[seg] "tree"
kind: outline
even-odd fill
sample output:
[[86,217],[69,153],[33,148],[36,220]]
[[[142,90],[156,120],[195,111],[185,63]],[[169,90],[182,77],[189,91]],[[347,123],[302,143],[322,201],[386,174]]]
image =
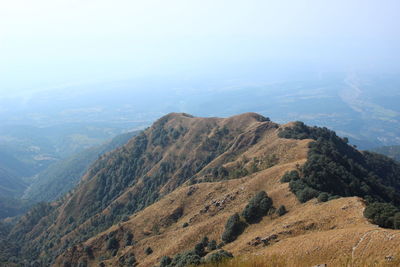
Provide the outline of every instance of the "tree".
[[246,206],[242,213],[242,215],[248,224],[249,223],[256,223],[260,221],[263,216],[267,215],[267,214],[272,207],[272,199],[268,197],[267,193],[264,191],[260,191],[252,198]]
[[168,256],[163,256],[160,261],[160,267],[167,267],[172,261],[172,259]]
[[300,179],[300,177],[298,171],[294,170],[293,171],[287,172],[283,175],[280,181],[283,183],[286,183],[291,181],[294,180]]
[[110,238],[109,239],[107,242],[107,250],[118,250],[119,248],[119,243],[117,239],[114,236]]
[[364,211],[364,216],[367,218],[372,220],[372,222],[382,227],[391,228],[395,227],[394,222],[394,218],[399,219],[400,215],[396,215],[400,212],[399,211],[395,206],[391,205],[393,204],[376,202],[375,203],[369,204]]
[[240,217],[238,213],[236,213],[230,217],[229,218],[226,223],[225,228],[225,229],[222,235],[222,239],[225,243],[229,243],[233,241],[243,232],[245,228],[245,224],[240,220]]
[[207,245],[209,251],[212,251],[216,249],[217,248],[217,244],[216,240],[212,240],[208,243],[208,247]]

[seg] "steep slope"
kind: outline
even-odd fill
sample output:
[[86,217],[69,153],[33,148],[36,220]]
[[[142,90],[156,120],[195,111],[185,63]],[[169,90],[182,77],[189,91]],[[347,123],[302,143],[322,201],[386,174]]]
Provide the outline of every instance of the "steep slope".
[[[322,263],[334,266],[351,261],[357,266],[363,266],[362,262],[375,261],[385,263],[385,257],[390,256],[397,259],[399,255],[397,249],[400,244],[399,231],[381,229],[369,223],[363,216],[364,202],[358,198],[342,198],[323,203],[312,201],[302,204],[296,201],[286,185],[279,182],[280,176],[286,170],[297,167],[295,163],[284,166],[276,166],[252,176],[236,180],[212,183],[207,183],[181,188],[163,199],[131,217],[128,221],[113,227],[101,234],[69,250],[57,259],[56,266],[64,266],[69,263],[73,266],[86,261],[90,267],[102,262],[106,266],[118,266],[121,258],[127,258],[133,254],[139,266],[155,266],[163,256],[173,256],[194,247],[205,236],[220,242],[225,223],[230,215],[243,209],[248,199],[260,189],[266,190],[272,198],[275,206],[285,205],[289,212],[281,217],[274,215],[265,217],[260,223],[249,226],[237,240],[222,247],[237,256],[247,258],[253,255],[268,259],[279,258],[282,266],[310,266]],[[119,249],[115,256],[108,246],[108,242],[113,236],[119,241]],[[132,233],[134,241],[132,245],[126,245],[127,233]],[[176,211],[183,207],[183,212],[176,220],[172,220]],[[152,247],[153,253],[149,255],[145,253],[147,247]],[[190,226],[181,227],[186,221]],[[215,203],[224,203],[218,207]],[[263,240],[271,239],[264,244]],[[90,247],[90,256],[87,252]]]
[[139,132],[135,131],[119,135],[100,146],[89,148],[75,155],[63,160],[61,160],[51,165],[46,169],[38,174],[24,193],[22,199],[28,200],[32,202],[48,201],[53,201],[60,197],[73,188],[95,160],[101,155],[111,151],[125,144],[134,136]]
[[[104,266],[113,266],[127,264],[127,259],[132,260],[132,254],[139,266],[155,266],[163,256],[173,256],[194,247],[205,236],[220,242],[225,223],[230,215],[242,211],[248,200],[260,190],[265,190],[273,200],[274,206],[284,205],[289,212],[279,218],[275,213],[266,217],[259,223],[248,226],[238,239],[222,248],[249,260],[250,255],[257,255],[266,262],[278,259],[279,266],[309,266],[321,263],[361,266],[373,262],[384,265],[389,261],[394,266],[399,263],[400,231],[378,228],[369,222],[363,215],[366,204],[363,199],[356,197],[340,198],[325,202],[314,200],[301,204],[290,191],[289,184],[280,182],[282,175],[291,170],[303,170],[299,166],[309,162],[310,151],[308,149],[310,139],[304,139],[299,142],[293,140],[285,145],[290,148],[284,153],[297,155],[285,164],[276,165],[236,180],[188,185],[178,189],[144,210],[130,217],[127,221],[114,226],[86,242],[69,250],[57,259],[56,265],[86,263],[93,265],[98,263]],[[277,151],[272,144],[284,141],[276,136],[275,140],[269,136],[267,144],[262,141],[262,149],[269,151]],[[110,240],[118,240],[118,246],[110,247]],[[126,242],[130,233],[133,238],[132,246]],[[285,126],[276,130],[275,134],[281,135]],[[151,254],[146,253],[148,246],[153,250]],[[298,124],[291,124],[290,127],[294,127]],[[315,136],[308,134],[311,139]],[[361,155],[354,151],[355,155]]]
[[[162,118],[122,147],[104,155],[90,168],[76,188],[57,202],[38,205],[19,221],[7,237],[7,242],[14,243],[19,249],[8,255],[17,257],[19,262],[26,260],[47,266],[52,263],[56,266],[129,266],[136,264],[142,266],[154,266],[164,256],[173,256],[193,248],[205,236],[220,242],[225,223],[237,211],[240,215],[251,198],[263,189],[272,199],[274,208],[284,205],[289,213],[283,214],[270,213],[257,223],[249,223],[241,235],[230,243],[221,245],[236,256],[250,254],[271,257],[284,255],[285,265],[304,266],[325,262],[336,264],[346,259],[358,264],[364,253],[370,253],[373,260],[385,261],[385,256],[392,256],[397,260],[398,231],[380,229],[363,217],[364,208],[371,202],[353,196],[355,191],[343,191],[322,187],[317,183],[320,172],[311,176],[316,167],[328,170],[336,170],[336,165],[326,160],[327,165],[313,164],[316,151],[314,147],[321,148],[321,158],[327,155],[324,139],[332,141],[334,152],[330,160],[337,159],[339,164],[345,164],[353,156],[365,160],[364,156],[330,131],[305,128],[307,135],[300,131],[300,137],[281,135],[297,127],[296,123],[280,126],[257,114],[248,113],[224,119],[218,118],[196,118],[186,114],[173,113]],[[397,166],[383,159],[379,165],[370,166],[371,176],[372,198],[384,201],[397,198]],[[302,203],[298,201],[299,195],[290,183],[282,182],[281,177],[293,170],[300,174],[292,181],[307,183],[301,189],[314,196],[318,193],[340,194],[347,197],[323,202],[308,198]],[[358,179],[363,175],[364,167],[360,162],[360,167],[350,163],[346,171]],[[329,176],[327,182],[336,179],[347,187],[355,188],[347,177]],[[392,190],[393,194],[387,198],[381,197]],[[389,171],[385,171],[387,166],[395,167]]]
[[[35,212],[43,215],[39,219],[32,211],[16,225],[9,236],[23,245],[21,253],[34,259],[42,252],[42,260],[51,261],[55,255],[76,243],[84,240],[120,221],[128,215],[144,208],[186,182],[195,183],[207,180],[218,180],[242,177],[249,173],[252,165],[252,171],[258,168],[262,169],[285,161],[292,156],[278,149],[275,154],[267,151],[253,148],[270,134],[276,131],[278,125],[257,114],[249,113],[226,119],[212,118],[197,118],[184,114],[170,114],[155,122],[153,126],[134,138],[125,146],[101,157],[86,174],[77,188],[58,202],[50,206],[38,206]],[[44,250],[44,246],[50,244],[52,248]]]

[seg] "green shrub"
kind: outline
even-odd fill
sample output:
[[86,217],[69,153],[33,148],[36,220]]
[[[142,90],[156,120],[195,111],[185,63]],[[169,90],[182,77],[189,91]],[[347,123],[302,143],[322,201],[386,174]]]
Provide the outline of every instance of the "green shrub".
[[400,212],[398,212],[396,213],[395,214],[393,218],[393,221],[394,229],[400,229]]
[[205,255],[205,251],[204,247],[205,248],[204,244],[200,242],[201,243],[196,244],[194,249],[194,253],[200,256],[201,257],[203,257]]
[[329,196],[328,201],[329,201],[340,198],[340,196],[336,195],[332,195],[334,196]]
[[240,220],[240,217],[238,213],[236,213],[230,217],[229,218],[226,223],[225,228],[225,229],[222,235],[222,239],[225,243],[229,243],[233,241],[244,231],[245,227],[245,223]]
[[209,242],[209,240],[207,236],[203,237],[203,238],[201,242],[202,243],[204,248],[207,247],[207,246]]
[[301,178],[300,177],[298,171],[294,170],[291,171],[287,172],[282,176],[282,177],[280,181],[283,183],[285,183],[289,182],[293,180],[297,180]]
[[242,213],[242,215],[248,224],[249,223],[255,223],[259,222],[262,218],[264,216],[269,212],[272,207],[272,199],[268,197],[267,193],[264,191],[260,191],[252,198],[246,206]]
[[207,248],[208,248],[209,251],[213,251],[213,250],[217,249],[217,244],[216,240],[211,240],[208,244]]
[[152,248],[151,247],[147,247],[145,250],[145,254],[148,255],[152,254],[153,252]]
[[304,203],[313,198],[317,197],[319,194],[319,192],[317,190],[313,189],[310,187],[306,187],[306,188],[302,190],[297,193],[298,198],[301,203]]
[[186,251],[186,252],[178,254],[172,259],[171,266],[181,267],[185,267],[189,265],[199,265],[201,262],[201,257],[193,251]]
[[233,258],[233,255],[229,252],[224,250],[220,250],[211,254],[207,257],[206,262],[207,262],[215,264],[219,263],[230,258]]
[[279,215],[277,216],[282,216],[287,213],[287,211],[284,205],[281,205],[276,211],[276,213]]
[[110,238],[109,239],[107,242],[107,247],[106,245],[107,250],[118,250],[119,248],[119,243],[117,239],[114,236]]
[[125,246],[131,246],[133,243],[133,234],[130,232],[126,232],[124,235],[125,242]]
[[318,197],[318,201],[321,202],[326,202],[328,201],[330,196],[329,195],[328,193],[324,192],[323,192],[319,194]]
[[169,256],[163,256],[160,261],[160,267],[166,267],[171,264],[172,260]]
[[[364,211],[364,216],[369,219],[370,219],[376,224],[382,227],[390,228],[394,228],[395,227],[394,218],[398,219],[398,217],[399,209],[392,205],[393,204],[376,202],[368,205]],[[397,226],[398,222],[396,222]]]

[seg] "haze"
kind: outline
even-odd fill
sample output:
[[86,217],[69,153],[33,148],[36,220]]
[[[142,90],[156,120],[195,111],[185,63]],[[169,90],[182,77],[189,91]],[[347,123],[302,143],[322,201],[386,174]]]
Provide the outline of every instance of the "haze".
[[8,1],[2,0],[0,6],[0,95],[6,95],[48,89],[64,85],[130,79],[141,77],[178,77],[182,78],[202,75],[234,73],[238,75],[254,72],[264,74],[273,69],[277,69],[289,75],[301,70],[346,72],[353,71],[398,73],[400,64],[398,49],[400,42],[398,16],[400,9],[400,2],[395,0],[374,1],[370,0],[334,1],[303,0],[299,1],[183,1],[67,0],[18,0]]

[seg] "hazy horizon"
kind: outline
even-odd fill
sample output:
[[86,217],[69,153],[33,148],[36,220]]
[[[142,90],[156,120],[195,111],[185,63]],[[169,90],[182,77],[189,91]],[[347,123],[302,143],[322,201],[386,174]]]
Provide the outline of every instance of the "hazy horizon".
[[398,73],[400,69],[398,22],[399,2],[394,0],[376,1],[345,0],[331,2],[314,0],[290,1],[140,1],[115,0],[58,1],[42,0],[35,1],[17,0],[0,3],[0,96],[50,89],[71,84],[86,84],[157,77],[161,79],[220,76],[231,78],[256,73],[253,77],[274,76],[274,71],[289,76],[301,72],[347,72]]

